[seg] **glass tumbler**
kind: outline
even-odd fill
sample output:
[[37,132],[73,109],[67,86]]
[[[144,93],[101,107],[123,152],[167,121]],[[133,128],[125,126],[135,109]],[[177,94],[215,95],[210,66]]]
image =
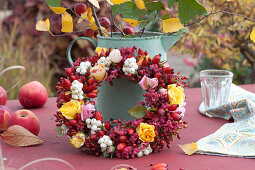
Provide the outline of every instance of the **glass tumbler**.
[[232,84],[233,74],[232,72],[225,70],[210,69],[208,70],[202,70],[200,73],[201,88],[202,90],[203,100],[206,111],[207,110],[211,108],[215,108],[216,107],[227,103],[229,99],[231,84]]

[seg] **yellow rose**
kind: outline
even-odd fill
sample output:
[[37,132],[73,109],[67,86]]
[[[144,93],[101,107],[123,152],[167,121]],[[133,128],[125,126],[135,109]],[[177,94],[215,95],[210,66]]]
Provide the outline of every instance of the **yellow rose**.
[[69,119],[74,119],[76,117],[76,113],[79,113],[80,115],[82,108],[82,104],[85,104],[83,103],[85,102],[76,100],[72,100],[68,102],[63,104],[59,110],[57,111],[60,111],[65,118],[71,120]]
[[180,86],[177,87],[176,84],[170,84],[172,85],[168,85],[168,95],[170,103],[170,105],[173,104],[179,104],[180,107],[183,103],[185,99],[184,89]]
[[70,142],[75,148],[79,148],[84,145],[85,141],[85,134],[82,132],[78,132],[77,134],[73,135],[71,139],[70,138]]
[[92,77],[93,77],[97,80],[101,82],[105,80],[108,74],[107,73],[103,65],[101,64],[97,65],[95,65],[95,66],[91,68],[90,72]]
[[143,141],[144,142],[153,142],[154,140],[155,135],[156,137],[155,133],[154,129],[155,129],[154,125],[150,125],[146,123],[140,123],[136,130],[139,136],[139,139]]
[[107,48],[97,47],[95,51],[98,55],[99,57],[101,53],[104,55],[106,51],[107,53]]

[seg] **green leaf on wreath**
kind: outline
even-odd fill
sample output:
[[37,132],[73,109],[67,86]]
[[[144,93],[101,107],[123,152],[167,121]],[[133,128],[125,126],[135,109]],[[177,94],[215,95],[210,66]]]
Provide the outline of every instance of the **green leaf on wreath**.
[[127,112],[133,117],[137,119],[140,119],[144,117],[145,115],[146,117],[146,107],[145,106],[137,105],[135,106]]
[[158,110],[155,108],[150,108],[149,111],[156,112]]
[[52,7],[61,7],[61,0],[46,0],[47,5],[48,5]]
[[198,2],[196,1],[198,0],[178,0],[179,4],[179,17],[182,23],[186,23],[187,22],[193,18],[197,15],[204,15],[208,14],[205,8]]
[[73,93],[70,91],[66,92],[65,95],[68,95]]
[[56,132],[62,133],[62,131],[61,126],[57,126],[55,130],[56,130]]
[[65,135],[63,134],[57,134],[56,137],[59,138]]

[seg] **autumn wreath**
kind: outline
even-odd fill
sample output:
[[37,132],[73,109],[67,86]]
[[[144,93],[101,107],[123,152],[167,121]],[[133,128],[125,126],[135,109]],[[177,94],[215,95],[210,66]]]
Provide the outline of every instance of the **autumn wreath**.
[[[66,69],[65,71],[67,78],[61,78],[57,85],[58,92],[57,104],[58,110],[55,115],[57,124],[57,131],[61,133],[56,136],[68,135],[70,138],[70,142],[75,148],[79,148],[86,153],[106,157],[130,158],[139,157],[150,154],[151,152],[160,151],[166,146],[169,148],[174,136],[180,139],[179,132],[180,129],[187,127],[186,122],[182,120],[185,110],[185,99],[184,90],[186,77],[179,76],[174,74],[174,70],[164,62],[160,61],[160,55],[157,55],[152,58],[149,57],[147,52],[135,47],[130,47],[118,49],[113,49],[97,48],[95,57],[87,58],[77,59],[72,67]],[[104,121],[101,113],[96,109],[94,100],[99,92],[98,86],[101,86],[101,82],[105,81],[113,85],[112,80],[121,78],[120,77],[128,78],[131,82],[138,83],[145,92],[145,102],[141,101],[128,112],[134,117],[133,121],[117,120],[112,120]],[[139,115],[134,111],[139,110]]]

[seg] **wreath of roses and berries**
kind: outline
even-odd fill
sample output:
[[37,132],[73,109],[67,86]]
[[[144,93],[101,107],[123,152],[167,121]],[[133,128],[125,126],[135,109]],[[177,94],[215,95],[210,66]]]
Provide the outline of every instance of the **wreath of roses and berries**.
[[[70,68],[66,68],[65,72],[67,77],[61,78],[56,87],[59,95],[57,102],[58,111],[55,115],[57,124],[58,137],[65,135],[69,136],[70,142],[75,148],[79,148],[86,153],[104,157],[130,158],[139,157],[149,154],[156,151],[160,152],[166,146],[169,148],[174,136],[180,139],[179,132],[180,129],[187,127],[187,123],[182,120],[185,110],[185,97],[183,88],[187,86],[185,82],[186,77],[175,75],[173,69],[164,62],[160,61],[160,54],[150,58],[147,52],[135,47],[130,47],[118,49],[113,49],[97,48],[95,57],[77,59]],[[101,86],[101,82],[105,81],[113,85],[112,79],[118,79],[121,77],[127,78],[131,82],[138,83],[145,92],[145,102],[142,101],[127,112],[135,118],[131,121],[115,120],[104,121],[101,113],[95,109],[96,103],[93,101],[99,92],[98,87]]]

